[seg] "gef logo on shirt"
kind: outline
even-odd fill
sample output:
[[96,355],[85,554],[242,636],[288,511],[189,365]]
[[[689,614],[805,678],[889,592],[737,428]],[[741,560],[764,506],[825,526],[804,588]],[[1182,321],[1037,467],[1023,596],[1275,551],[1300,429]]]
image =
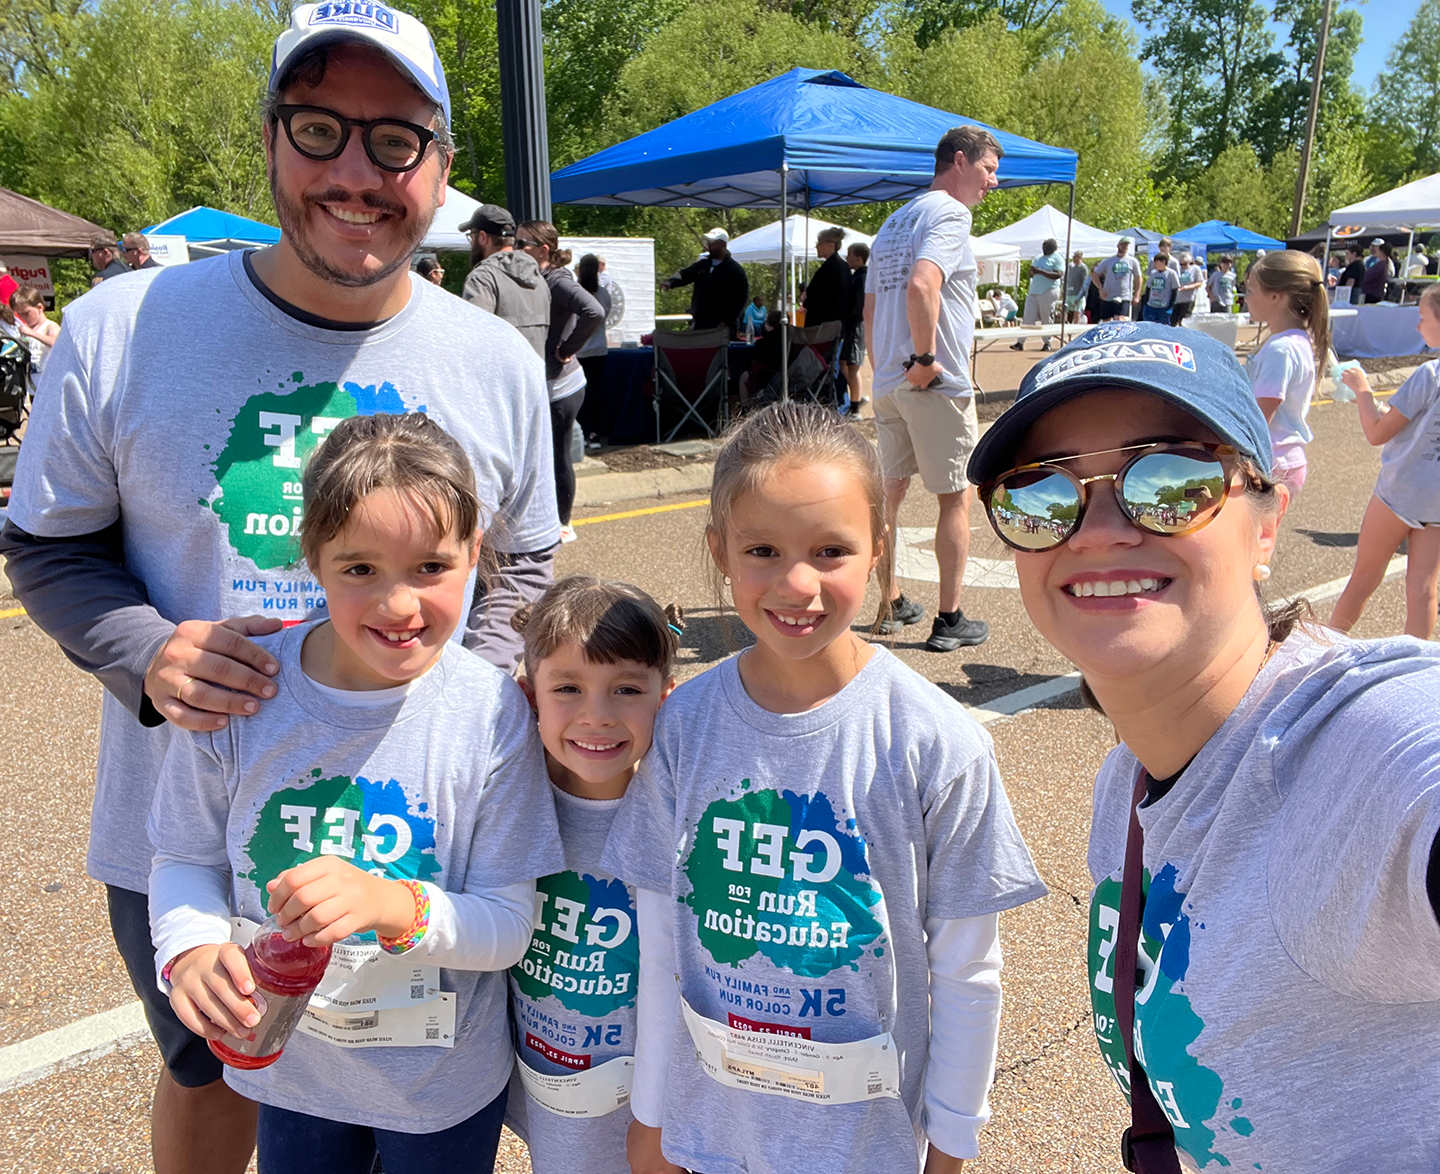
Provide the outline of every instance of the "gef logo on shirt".
[[638,935],[634,932],[635,910],[628,888],[619,880],[568,871],[537,880],[533,937],[525,955],[510,971],[521,991],[534,1000],[554,996],[565,1008],[594,1019],[634,1004],[639,955]]
[[854,963],[884,930],[873,911],[882,896],[870,881],[865,841],[851,825],[842,827],[827,796],[751,789],[747,778],[737,798],[710,803],[697,824],[684,870],[692,888],[685,902],[697,916],[700,942],[716,964],[735,964],[759,954],[800,976],[821,976]]
[[212,463],[217,486],[203,505],[214,511],[227,531],[229,545],[236,554],[251,561],[260,571],[289,567],[301,557],[295,535],[303,518],[302,475],[308,457],[341,420],[354,416],[423,410],[423,405],[410,405],[390,383],[373,386],[327,382],[306,383],[302,372],[293,373],[290,387],[249,397],[232,419],[227,439]]

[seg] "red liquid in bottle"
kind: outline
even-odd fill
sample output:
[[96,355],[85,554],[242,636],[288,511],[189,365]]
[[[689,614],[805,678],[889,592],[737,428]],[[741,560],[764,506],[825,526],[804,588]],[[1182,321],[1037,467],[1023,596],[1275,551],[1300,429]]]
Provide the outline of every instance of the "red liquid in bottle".
[[260,927],[245,954],[257,990],[263,994],[267,1006],[261,1019],[243,1039],[226,1033],[220,1040],[208,1040],[210,1050],[227,1065],[250,1070],[267,1067],[278,1059],[328,966],[331,952],[329,947],[310,947],[299,941],[286,941],[271,917]]

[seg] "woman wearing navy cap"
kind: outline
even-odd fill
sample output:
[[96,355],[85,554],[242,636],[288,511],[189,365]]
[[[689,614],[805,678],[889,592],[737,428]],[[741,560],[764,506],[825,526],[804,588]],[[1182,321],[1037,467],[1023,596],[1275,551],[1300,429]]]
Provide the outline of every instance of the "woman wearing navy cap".
[[1295,607],[1267,610],[1256,588],[1266,580],[1288,494],[1272,477],[1269,433],[1242,370],[1226,347],[1194,331],[1125,322],[1094,329],[1027,374],[1016,402],[979,443],[969,466],[997,535],[1014,549],[1023,602],[1038,630],[1077,667],[1120,740],[1096,778],[1089,864],[1093,880],[1088,969],[1100,1053],[1132,1101],[1133,1124],[1124,1142],[1128,1168],[1154,1174],[1190,1169],[1433,1174],[1440,1166],[1440,649],[1409,638],[1354,641],[1317,626]]

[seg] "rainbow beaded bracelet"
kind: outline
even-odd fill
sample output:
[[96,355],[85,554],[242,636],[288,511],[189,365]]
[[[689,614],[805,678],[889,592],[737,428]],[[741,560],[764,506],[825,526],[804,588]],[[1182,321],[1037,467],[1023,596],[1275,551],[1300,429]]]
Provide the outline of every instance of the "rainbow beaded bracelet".
[[414,948],[423,938],[428,928],[430,913],[430,900],[424,884],[411,879],[405,879],[398,882],[410,890],[414,903],[414,916],[410,925],[402,935],[394,938],[388,938],[377,933],[378,942],[384,951],[393,955],[403,954]]

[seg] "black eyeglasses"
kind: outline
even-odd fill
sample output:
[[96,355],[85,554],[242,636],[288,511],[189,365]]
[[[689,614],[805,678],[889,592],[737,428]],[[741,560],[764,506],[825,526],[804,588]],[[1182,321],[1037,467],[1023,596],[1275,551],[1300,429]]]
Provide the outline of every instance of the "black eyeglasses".
[[302,155],[312,160],[323,161],[337,158],[345,150],[351,128],[359,128],[366,155],[378,168],[394,173],[404,173],[420,165],[429,144],[439,137],[434,130],[405,121],[391,118],[364,120],[351,119],[325,108],[302,105],[281,105],[276,108],[276,113],[292,146]]
[[517,237],[514,244],[521,249],[532,247],[542,247],[542,242],[521,239]]
[[[1006,472],[979,489],[992,527],[1005,544],[1024,552],[1048,551],[1062,546],[1080,527],[1088,504],[1091,483],[1112,480],[1116,501],[1130,523],[1143,532],[1167,537],[1193,533],[1208,524],[1219,514],[1239,463],[1237,450],[1230,445],[1195,442],[1148,443],[1025,465]],[[1136,453],[1115,473],[1079,478],[1059,462],[1123,452]]]

